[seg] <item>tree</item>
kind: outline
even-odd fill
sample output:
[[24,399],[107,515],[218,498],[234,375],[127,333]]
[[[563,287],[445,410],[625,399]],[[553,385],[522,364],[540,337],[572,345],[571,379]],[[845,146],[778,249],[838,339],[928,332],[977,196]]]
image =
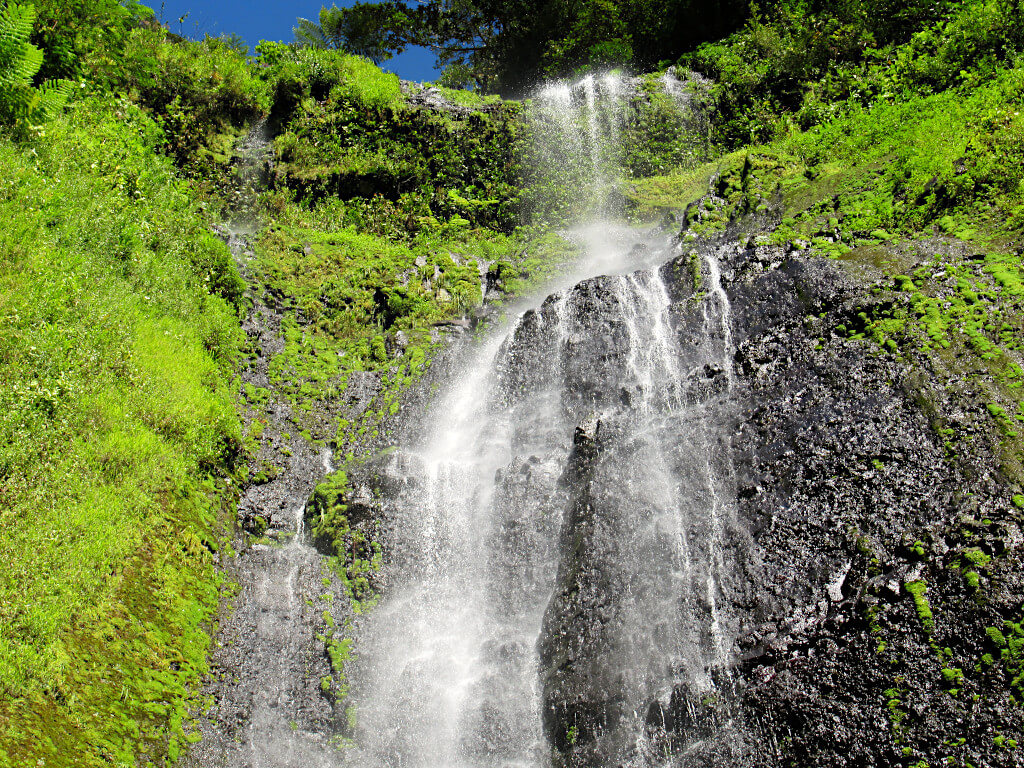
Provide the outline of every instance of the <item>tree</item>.
[[[517,96],[542,76],[561,76],[585,67],[650,66],[740,28],[749,14],[748,0],[429,0],[388,0],[384,2],[358,2],[346,9],[325,9],[319,26],[301,19],[295,33],[310,42],[362,53],[379,60],[382,52],[398,52],[410,45],[426,46],[434,52],[440,67],[463,75],[468,67],[478,85],[486,89]],[[333,29],[337,29],[336,43],[330,36]]]
[[297,26],[293,30],[297,44],[311,47],[343,50],[349,53],[366,57],[378,64],[403,50],[411,42],[422,44],[427,12],[426,6],[410,8],[399,2],[382,2],[378,3],[359,3],[351,8],[323,7],[320,12],[318,23],[299,17]]

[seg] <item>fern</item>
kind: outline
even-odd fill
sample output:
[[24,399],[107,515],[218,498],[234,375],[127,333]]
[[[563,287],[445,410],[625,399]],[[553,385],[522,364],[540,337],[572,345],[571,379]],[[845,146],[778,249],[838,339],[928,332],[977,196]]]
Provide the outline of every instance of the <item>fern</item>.
[[7,124],[20,133],[37,128],[61,110],[71,94],[71,83],[66,81],[47,81],[37,88],[32,86],[32,80],[43,65],[43,52],[29,41],[36,15],[33,4],[8,3],[0,12],[0,123]]
[[296,41],[300,46],[324,49],[345,49],[345,13],[335,5],[331,8],[323,7],[319,14],[319,23],[303,18],[297,18],[298,24],[293,30]]
[[297,19],[298,25],[292,29],[296,40],[300,46],[325,49],[333,47],[331,43],[327,38],[321,26],[313,21],[301,17]]

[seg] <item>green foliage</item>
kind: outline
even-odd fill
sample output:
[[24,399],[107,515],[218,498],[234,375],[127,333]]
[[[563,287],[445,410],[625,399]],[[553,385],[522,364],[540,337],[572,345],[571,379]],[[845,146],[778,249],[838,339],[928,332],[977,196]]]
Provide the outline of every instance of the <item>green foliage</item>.
[[989,564],[992,559],[990,555],[977,548],[965,549],[962,554],[962,558],[977,568],[983,568]]
[[302,46],[317,48],[344,48],[344,41],[341,29],[342,10],[335,6],[329,8],[325,6],[320,10],[318,22],[300,17],[297,20],[297,24],[293,29],[296,43]]
[[33,4],[21,4],[10,2],[0,9],[0,125],[5,124],[11,127],[17,134],[38,128],[58,113],[63,107],[71,93],[71,82],[51,80],[37,88],[32,86],[32,81],[43,65],[43,52],[29,42],[36,14]]
[[625,196],[630,216],[642,221],[660,218],[670,213],[685,209],[689,204],[706,195],[709,183],[717,170],[717,164],[709,163],[688,171],[684,170],[633,180],[625,187]]
[[151,112],[164,131],[163,151],[194,175],[208,174],[218,165],[225,165],[229,159],[228,147],[218,147],[217,137],[270,110],[269,90],[265,81],[254,74],[244,54],[227,39],[209,37],[199,42],[174,40],[161,28],[142,27],[132,31],[125,43],[125,56],[136,64],[125,75],[121,85]]
[[46,139],[27,151],[0,139],[0,350],[0,559],[0,765],[30,765],[74,757],[80,766],[132,764],[139,749],[161,754],[182,744],[187,688],[203,674],[209,641],[202,628],[219,601],[211,553],[218,548],[213,532],[222,505],[225,477],[235,469],[242,438],[228,384],[242,338],[234,308],[207,288],[231,283],[233,270],[222,243],[207,236],[202,209],[165,159],[154,154],[162,132],[135,106],[124,100],[84,100],[48,126]]
[[442,87],[453,89],[467,89],[475,84],[475,77],[472,68],[467,65],[460,62],[456,62],[449,65],[445,68],[437,82]]
[[134,29],[141,27],[155,27],[152,10],[135,0],[34,0],[39,17],[31,41],[44,51],[44,65],[38,77],[43,80],[57,79],[88,80],[105,87],[120,80],[136,63],[125,55],[125,42]]
[[[332,564],[356,613],[371,609],[376,601],[374,577],[380,570],[383,554],[381,545],[377,540],[376,521],[354,518],[350,513],[347,498],[350,492],[346,472],[340,471],[331,475],[316,487],[311,502],[314,536],[318,546],[333,554]],[[343,652],[336,660],[332,654],[332,664],[336,672],[341,673],[350,652],[352,641],[345,638],[332,646]]]
[[501,99],[495,95],[484,95],[476,91],[467,90],[463,88],[449,88],[442,84],[437,88],[448,102],[467,107],[478,108],[490,105],[496,105],[501,103]]
[[383,72],[366,58],[351,55],[338,51],[312,47],[299,47],[274,42],[263,41],[256,48],[257,55],[256,72],[267,85],[272,95],[274,117],[282,123],[291,118],[299,106],[310,99],[321,101],[328,97],[344,99],[359,109],[371,108],[375,117],[378,110],[399,110],[404,102],[398,78],[392,74]]
[[[377,408],[385,410],[393,404],[393,390],[418,377],[424,370],[424,348],[431,346],[430,327],[474,308],[481,300],[481,275],[474,254],[491,255],[492,260],[511,251],[514,246],[464,233],[457,238],[422,235],[408,245],[333,224],[335,205],[326,205],[292,225],[276,227],[262,236],[258,248],[262,278],[275,291],[288,298],[289,305],[304,318],[302,327],[290,316],[283,324],[285,345],[282,353],[271,361],[270,374],[279,387],[302,408],[313,399],[340,394],[354,374],[367,371],[380,372],[389,388]],[[395,341],[400,331],[404,336],[403,347]]]
[[756,14],[744,29],[723,41],[706,44],[680,61],[715,79],[715,139],[726,148],[765,141],[785,134],[791,125],[806,128],[826,122],[851,101],[867,106],[881,100],[893,102],[905,94],[929,94],[985,77],[1012,60],[1024,45],[1020,8],[1016,0],[967,0],[963,3],[861,0],[840,4],[779,1],[770,17]]
[[[509,232],[518,222],[516,106],[495,105],[485,112],[450,117],[427,110],[399,108],[397,79],[383,75],[364,60],[332,54],[341,65],[360,64],[357,74],[336,84],[318,100],[305,99],[293,111],[275,145],[280,160],[275,169],[278,184],[289,187],[309,205],[328,196],[346,200],[345,223],[364,227],[378,234],[400,238],[412,236],[443,221],[465,220],[472,227],[489,227]],[[370,84],[393,83],[393,101],[378,97]]]
[[322,7],[317,23],[300,17],[293,29],[296,41],[300,46],[327,49],[336,49],[368,59],[377,64],[391,57],[392,36],[388,35],[389,23],[380,16],[387,17],[391,11],[391,3],[377,3],[355,8]]
[[471,82],[486,90],[518,95],[531,86],[541,75],[560,76],[587,67],[631,66],[652,67],[656,62],[673,58],[697,44],[735,29],[746,17],[747,3],[740,0],[709,2],[705,0],[671,0],[662,3],[649,0],[590,0],[569,4],[557,2],[511,3],[492,0],[445,0],[436,3],[358,2],[346,9],[323,9],[320,24],[302,23],[296,30],[297,38],[322,45],[332,43],[331,29],[347,25],[347,31],[335,36],[344,48],[379,60],[387,52],[399,52],[409,45],[426,45],[437,53],[439,65],[453,80],[444,84],[463,87]]
[[660,175],[676,170],[687,170],[710,158],[710,148],[707,143],[707,128],[700,114],[702,94],[694,83],[680,83],[679,87],[688,91],[688,107],[682,107],[677,99],[667,92],[664,78],[647,75],[643,80],[642,90],[630,105],[621,139],[622,143],[624,170],[629,177],[640,178]]

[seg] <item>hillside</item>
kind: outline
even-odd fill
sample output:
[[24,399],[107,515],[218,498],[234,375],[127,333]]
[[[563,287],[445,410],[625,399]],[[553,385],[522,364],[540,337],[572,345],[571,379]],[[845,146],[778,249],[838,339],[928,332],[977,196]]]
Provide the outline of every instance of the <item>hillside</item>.
[[251,57],[229,37],[188,42],[166,32],[142,6],[90,0],[64,10],[56,2],[0,9],[0,251],[0,766],[241,765],[260,756],[275,764],[436,764],[811,766],[1011,766],[1021,763],[1024,552],[1024,325],[1024,13],[1016,1],[777,3],[714,24],[671,49],[676,62],[632,59],[643,72],[587,68],[584,53],[656,38],[633,4],[622,3],[606,40],[562,30],[542,58],[550,72],[575,72],[518,100],[399,80],[358,55],[263,41]]

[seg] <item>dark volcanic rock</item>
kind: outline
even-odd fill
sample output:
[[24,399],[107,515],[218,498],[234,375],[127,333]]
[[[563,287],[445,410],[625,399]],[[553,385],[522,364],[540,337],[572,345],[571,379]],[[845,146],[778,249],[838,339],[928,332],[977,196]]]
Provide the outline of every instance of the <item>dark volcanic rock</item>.
[[[1020,609],[1019,553],[1007,554],[1005,581],[991,579],[987,592],[975,594],[966,584],[954,552],[979,539],[964,533],[965,502],[995,541],[1015,526],[1009,487],[991,474],[990,456],[974,455],[952,460],[919,403],[944,384],[915,364],[881,352],[872,342],[847,339],[832,331],[874,298],[835,261],[759,247],[719,252],[734,313],[736,368],[744,410],[733,441],[740,513],[755,541],[761,567],[753,576],[743,635],[739,636],[740,713],[761,747],[751,765],[935,765],[948,759],[986,766],[1021,764],[1017,754],[994,743],[996,733],[1022,732],[1021,709],[1011,706],[1009,679],[984,669],[986,626],[1000,626]],[[933,629],[906,586],[924,583]]]
[[[595,766],[668,764],[675,766],[918,766],[948,764],[1001,767],[1024,764],[1010,741],[1021,741],[1020,660],[1002,632],[1018,633],[1022,602],[1021,515],[1010,502],[1014,488],[996,473],[991,451],[952,456],[934,425],[954,422],[963,429],[985,403],[963,386],[936,373],[928,358],[904,359],[834,330],[882,299],[871,294],[862,276],[838,262],[772,246],[710,244],[729,303],[732,361],[719,365],[700,350],[699,335],[716,332],[706,324],[709,284],[694,285],[692,257],[681,257],[661,270],[673,303],[673,329],[682,366],[692,374],[679,384],[695,408],[725,394],[732,408],[704,406],[707,429],[725,434],[733,474],[729,488],[739,519],[723,540],[733,579],[721,588],[735,622],[731,669],[711,669],[719,696],[712,702],[677,673],[662,671],[663,689],[639,703],[623,657],[623,630],[635,616],[625,607],[656,551],[636,551],[642,516],[617,529],[617,510],[630,503],[627,478],[608,469],[618,427],[637,404],[604,388],[630,346],[609,278],[590,279],[573,290],[581,334],[570,342],[565,368],[581,419],[563,481],[569,494],[561,538],[561,566],[540,642],[546,729],[558,765]],[[710,623],[709,605],[690,604],[696,626]],[[660,437],[679,441],[681,424]],[[584,403],[601,415],[587,418]]]

